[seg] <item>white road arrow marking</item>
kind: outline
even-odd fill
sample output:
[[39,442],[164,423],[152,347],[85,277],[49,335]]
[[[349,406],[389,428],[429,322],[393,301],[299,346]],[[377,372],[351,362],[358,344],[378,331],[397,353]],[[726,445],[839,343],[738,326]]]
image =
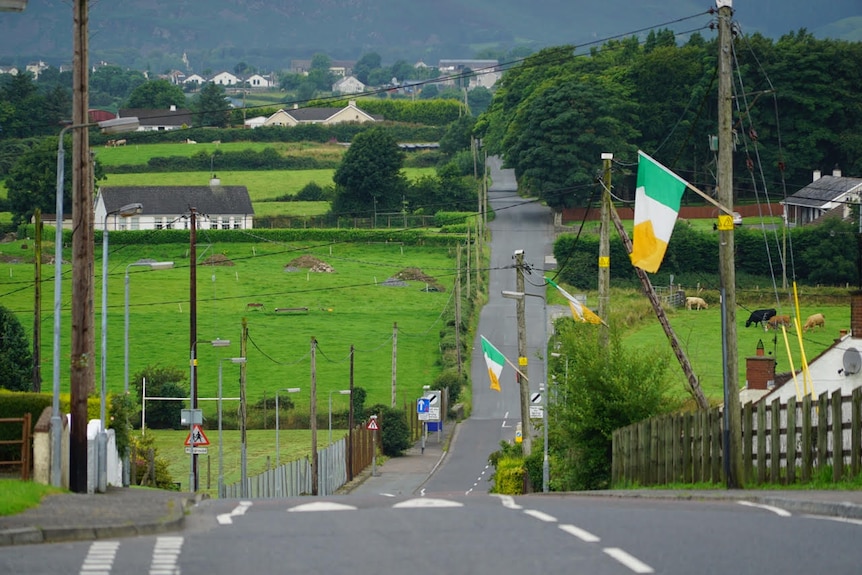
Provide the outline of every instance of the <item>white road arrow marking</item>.
[[252,501],[242,501],[229,513],[217,515],[217,520],[220,524],[225,525],[232,524],[232,518],[235,516],[240,516],[245,514],[245,513],[252,504]]
[[774,513],[782,517],[788,517],[792,515],[791,513],[783,509],[774,506],[761,504],[757,504],[752,502],[746,501],[738,501],[737,503],[741,505],[766,510]]

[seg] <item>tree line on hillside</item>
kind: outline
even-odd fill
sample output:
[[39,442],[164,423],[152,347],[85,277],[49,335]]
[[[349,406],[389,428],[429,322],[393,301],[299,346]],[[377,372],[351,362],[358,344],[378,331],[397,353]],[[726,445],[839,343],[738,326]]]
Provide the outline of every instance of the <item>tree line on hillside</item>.
[[[550,47],[531,56],[505,74],[486,113],[481,115],[474,134],[489,152],[505,158],[505,167],[515,168],[520,187],[556,208],[588,205],[593,194],[603,152],[615,153],[614,186],[616,197],[633,199],[636,151],[643,150],[708,193],[715,185],[715,154],[710,148],[710,136],[717,133],[717,40],[708,41],[696,33],[680,46],[672,31],[651,32],[643,44],[635,37],[611,41],[585,55],[577,54],[575,46]],[[819,39],[802,30],[774,41],[757,34],[750,36],[737,35],[734,41],[735,90],[733,126],[735,130],[734,187],[738,201],[762,200],[764,193],[789,195],[811,181],[812,170],[830,171],[837,165],[846,176],[862,176],[862,74],[862,43]]]

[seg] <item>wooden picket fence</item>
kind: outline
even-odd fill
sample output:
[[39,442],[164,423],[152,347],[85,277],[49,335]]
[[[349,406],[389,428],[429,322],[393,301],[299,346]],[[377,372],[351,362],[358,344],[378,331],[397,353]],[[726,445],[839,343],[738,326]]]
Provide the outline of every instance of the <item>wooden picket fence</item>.
[[[833,481],[859,476],[862,471],[862,389],[856,388],[849,397],[837,390],[831,394],[823,393],[816,400],[806,395],[800,402],[793,398],[783,405],[778,398],[770,403],[749,403],[741,408],[743,473],[743,481],[747,484],[780,484],[805,483],[829,470]],[[614,431],[612,439],[612,485],[657,485],[673,483],[720,483],[726,480],[723,463],[724,425],[722,408],[656,417]]]
[[[0,453],[4,454],[0,466],[7,466],[17,470],[20,474],[21,479],[25,481],[30,479],[32,467],[32,437],[31,414],[26,412],[23,417],[15,418],[0,418],[0,424],[4,425],[9,424],[21,427],[21,439],[8,439],[0,440],[0,446],[13,446],[8,450],[4,448]],[[14,457],[14,459],[6,459],[9,457]]]

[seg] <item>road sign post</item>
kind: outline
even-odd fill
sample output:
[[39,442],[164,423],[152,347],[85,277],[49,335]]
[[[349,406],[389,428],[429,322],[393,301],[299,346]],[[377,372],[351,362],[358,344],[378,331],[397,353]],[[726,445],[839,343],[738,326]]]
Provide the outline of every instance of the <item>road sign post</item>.
[[369,421],[367,425],[367,429],[372,430],[372,445],[373,449],[372,456],[372,470],[371,475],[376,477],[376,459],[377,443],[376,436],[378,428],[377,415],[370,415]]

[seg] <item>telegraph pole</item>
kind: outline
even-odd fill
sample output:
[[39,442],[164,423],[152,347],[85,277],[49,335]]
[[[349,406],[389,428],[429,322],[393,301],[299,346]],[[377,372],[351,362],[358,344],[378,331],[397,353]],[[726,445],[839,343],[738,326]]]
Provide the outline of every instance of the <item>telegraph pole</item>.
[[[247,363],[243,362],[240,366],[240,413],[241,435],[241,475],[242,487],[241,492],[243,497],[248,497],[247,488],[247,407],[246,380],[246,373]],[[247,339],[248,329],[247,318],[242,317],[241,345],[240,356],[246,359],[247,355]]]
[[310,400],[311,451],[311,463],[312,495],[318,495],[318,479],[319,475],[317,441],[316,390],[316,340],[312,335],[311,340],[310,360],[311,365]]
[[[516,302],[516,307],[518,327],[518,365],[523,375],[518,375],[519,383],[520,405],[522,428],[522,450],[525,457],[531,455],[532,424],[529,415],[529,408],[530,402],[529,389],[525,305],[526,297],[520,297]],[[514,255],[516,271],[516,292],[525,294],[525,282],[523,269],[524,263],[524,250],[516,250]]]
[[354,460],[353,451],[354,414],[354,347],[351,343],[350,350],[349,385],[350,393],[350,399],[348,421],[348,439],[347,462],[347,478],[349,482],[354,478],[353,461]]
[[[456,357],[459,377],[463,370],[460,339],[461,315],[461,271],[460,267],[461,255],[461,246],[458,245],[456,251],[456,266],[455,293],[455,335]],[[469,271],[467,274],[469,284]],[[468,254],[467,261],[470,259]],[[469,294],[469,286],[468,291]]]
[[40,350],[41,346],[41,302],[42,292],[41,287],[42,275],[41,271],[42,265],[42,225],[41,210],[37,207],[34,213],[35,228],[34,232],[35,240],[34,251],[35,257],[34,261],[35,265],[34,290],[35,300],[33,338],[33,358],[32,377],[33,391],[37,393],[41,393],[41,354]]
[[[78,129],[72,133],[73,147],[72,162],[73,198],[72,215],[74,231],[72,245],[72,323],[70,367],[71,421],[69,444],[69,489],[76,493],[87,493],[87,398],[91,390],[95,389],[94,357],[95,345],[94,318],[94,245],[92,188],[93,182],[90,159],[89,134],[88,129]],[[84,125],[89,123],[88,112],[88,0],[73,0],[73,98],[72,125]]]
[[[742,487],[743,479],[740,410],[738,383],[738,363],[735,284],[734,229],[731,217],[723,214],[719,218],[719,251],[720,285],[723,293],[722,304],[725,318],[723,332],[725,407],[725,457],[728,464],[726,470],[727,487],[732,489]],[[719,53],[718,60],[718,128],[719,140],[717,164],[718,188],[718,201],[729,209],[733,208],[732,123],[732,83],[731,70],[732,34],[731,30],[732,0],[717,0]]]
[[[198,404],[197,381],[197,372],[196,343],[197,339],[196,320],[196,309],[197,305],[196,296],[196,208],[190,206],[190,241],[189,262],[190,276],[189,287],[190,293],[189,298],[190,304],[190,336],[191,364],[190,368],[191,402],[190,408],[194,414]],[[192,472],[193,482],[189,490],[194,494],[198,489],[198,458],[192,446]]]
[[598,266],[598,314],[603,323],[599,327],[600,344],[604,347],[608,346],[609,334],[608,319],[609,313],[610,263],[609,237],[610,233],[610,215],[611,201],[610,194],[612,153],[602,153],[601,157],[603,161],[603,180],[601,200],[601,218]]
[[397,322],[393,322],[393,327],[392,361],[391,374],[391,407],[396,407],[396,390],[397,376],[396,378],[397,370]]

